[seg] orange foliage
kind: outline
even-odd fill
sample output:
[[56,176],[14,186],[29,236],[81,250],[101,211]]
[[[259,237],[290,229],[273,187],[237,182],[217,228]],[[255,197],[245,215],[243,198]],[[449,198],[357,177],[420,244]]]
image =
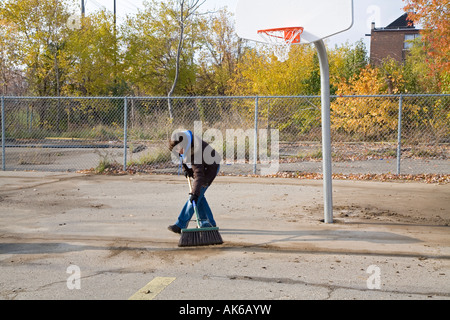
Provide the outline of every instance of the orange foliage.
[[423,27],[422,34],[422,40],[426,48],[428,55],[427,63],[433,75],[439,74],[443,82],[439,84],[445,92],[450,85],[450,0],[404,0],[406,4],[404,8],[405,12],[410,12],[409,17],[416,24],[421,23]]

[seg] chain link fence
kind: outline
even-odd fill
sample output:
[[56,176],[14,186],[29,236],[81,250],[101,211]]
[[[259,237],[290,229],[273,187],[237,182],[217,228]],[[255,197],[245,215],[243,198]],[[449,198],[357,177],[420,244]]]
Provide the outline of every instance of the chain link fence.
[[[169,99],[165,97],[81,97],[1,97],[2,111],[2,170],[74,171],[94,168],[98,171],[126,169],[137,172],[176,173],[180,168],[172,159],[167,147],[167,140],[175,129],[189,129],[213,145],[224,156],[221,171],[225,174],[263,174],[268,162],[278,161],[277,172],[322,173],[322,163],[320,96],[296,96],[292,97],[179,97]],[[352,174],[385,173],[402,174],[450,174],[450,95],[380,95],[376,96],[333,96],[331,100],[331,113],[333,173]]]

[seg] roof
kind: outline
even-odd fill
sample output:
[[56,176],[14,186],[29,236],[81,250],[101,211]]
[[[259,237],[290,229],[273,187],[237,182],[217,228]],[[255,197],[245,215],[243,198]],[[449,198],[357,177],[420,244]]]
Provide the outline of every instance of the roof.
[[406,13],[394,21],[385,28],[383,29],[415,29],[415,26],[413,21],[408,19],[408,13]]

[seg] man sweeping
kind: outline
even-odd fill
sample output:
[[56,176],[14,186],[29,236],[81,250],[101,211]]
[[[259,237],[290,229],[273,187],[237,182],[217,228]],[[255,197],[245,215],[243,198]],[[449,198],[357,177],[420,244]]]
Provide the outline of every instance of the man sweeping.
[[[186,203],[181,211],[175,224],[168,227],[169,230],[175,233],[181,234],[183,239],[183,232],[187,234],[186,238],[191,238],[198,237],[196,245],[219,244],[207,242],[215,242],[207,239],[205,243],[197,243],[203,241],[201,232],[214,233],[214,237],[220,237],[211,209],[205,197],[205,193],[219,172],[221,157],[210,145],[198,137],[193,135],[191,131],[174,132],[169,142],[169,150],[179,157],[182,164],[184,173],[187,179],[193,178],[194,180],[189,195],[189,199]],[[195,211],[198,215],[197,220],[198,229],[186,229]],[[180,239],[180,245],[184,240]],[[192,233],[188,235],[188,231]]]

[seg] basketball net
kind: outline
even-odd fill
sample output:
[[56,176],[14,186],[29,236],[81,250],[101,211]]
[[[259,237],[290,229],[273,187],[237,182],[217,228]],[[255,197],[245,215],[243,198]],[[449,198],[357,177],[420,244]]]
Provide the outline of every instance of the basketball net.
[[301,39],[301,35],[304,29],[301,27],[291,27],[289,28],[283,28],[260,30],[258,31],[258,35],[267,43],[272,46],[274,54],[280,62],[284,62],[288,60],[292,44],[300,43]]

